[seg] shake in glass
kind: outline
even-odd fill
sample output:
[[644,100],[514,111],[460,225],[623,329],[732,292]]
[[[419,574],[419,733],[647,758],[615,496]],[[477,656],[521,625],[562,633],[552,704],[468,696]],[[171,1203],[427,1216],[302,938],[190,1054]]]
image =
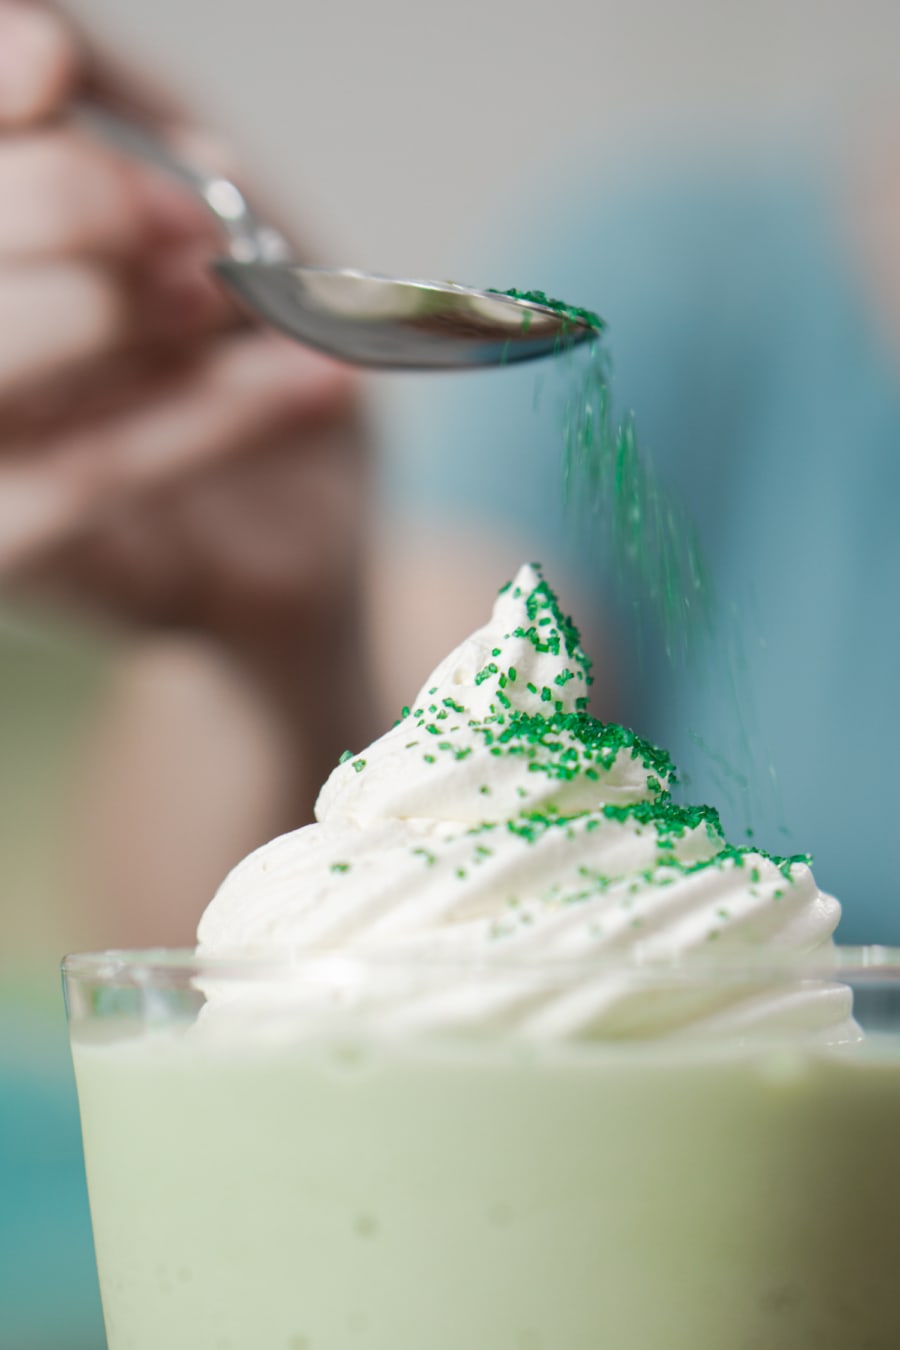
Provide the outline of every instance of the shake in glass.
[[699,1350],[893,1350],[900,1341],[895,1275],[900,1263],[900,972],[889,953],[839,954],[831,942],[840,907],[818,890],[806,863],[727,844],[713,810],[672,803],[673,768],[664,751],[585,712],[589,668],[576,631],[535,569],[526,566],[500,596],[491,621],[444,660],[390,732],[337,767],[320,793],[316,824],[275,841],[236,867],[202,918],[197,953],[70,957],[66,974],[98,1262],[110,1350],[341,1350],[356,1343],[377,1350]]

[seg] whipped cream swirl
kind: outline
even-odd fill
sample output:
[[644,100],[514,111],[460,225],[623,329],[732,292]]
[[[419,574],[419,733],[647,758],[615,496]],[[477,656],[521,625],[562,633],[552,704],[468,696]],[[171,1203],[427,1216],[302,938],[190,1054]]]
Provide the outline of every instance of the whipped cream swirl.
[[[690,954],[728,960],[756,951],[801,958],[828,946],[841,908],[819,890],[804,859],[780,859],[725,841],[715,810],[673,803],[674,769],[666,753],[621,727],[600,722],[586,712],[591,669],[576,630],[536,566],[524,565],[498,598],[490,621],[444,658],[393,728],[362,752],[345,755],[319,792],[316,823],[275,839],[235,867],[203,915],[197,935],[200,955],[276,957],[289,963],[319,952],[398,958],[426,973],[429,962],[469,972],[464,980],[421,980],[392,992],[387,1020],[413,1025],[502,1024],[539,1038],[632,1035],[726,1021],[829,1030],[849,1017],[849,993],[823,981],[788,986],[710,985],[700,998],[662,980],[649,991],[645,968]],[[565,977],[547,980],[546,965],[555,961]]]

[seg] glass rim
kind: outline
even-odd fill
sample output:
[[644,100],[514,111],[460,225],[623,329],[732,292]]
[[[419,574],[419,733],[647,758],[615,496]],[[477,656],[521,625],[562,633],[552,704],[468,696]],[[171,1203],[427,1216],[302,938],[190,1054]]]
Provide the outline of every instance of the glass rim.
[[455,974],[466,978],[516,973],[551,976],[558,974],[696,977],[712,982],[765,977],[777,980],[900,980],[900,948],[883,945],[845,946],[837,944],[808,953],[773,951],[765,947],[719,951],[693,948],[687,951],[642,950],[639,942],[626,950],[571,954],[488,950],[475,954],[429,954],[408,948],[361,951],[336,947],[303,948],[276,955],[206,955],[192,948],[113,949],[71,953],[62,958],[61,969],[64,978],[139,986],[192,977],[229,981],[295,979],[302,972],[336,967],[374,976],[412,969],[418,973]]

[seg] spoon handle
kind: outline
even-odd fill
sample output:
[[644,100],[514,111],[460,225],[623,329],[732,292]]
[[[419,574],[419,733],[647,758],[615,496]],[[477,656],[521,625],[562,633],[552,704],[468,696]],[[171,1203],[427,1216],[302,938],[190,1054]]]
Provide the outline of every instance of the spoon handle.
[[237,186],[225,177],[207,174],[176,155],[161,139],[138,124],[106,109],[82,103],[78,107],[79,120],[119,151],[142,160],[177,177],[197,195],[220,225],[227,239],[229,256],[237,262],[286,262],[293,260],[293,252],[287,241],[275,228],[260,221]]

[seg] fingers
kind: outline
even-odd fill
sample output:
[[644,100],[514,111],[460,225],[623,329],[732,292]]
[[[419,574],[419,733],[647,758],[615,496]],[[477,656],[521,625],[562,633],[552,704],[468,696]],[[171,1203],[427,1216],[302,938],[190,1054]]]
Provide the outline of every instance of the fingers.
[[152,345],[163,339],[189,341],[237,319],[237,311],[231,298],[208,268],[209,251],[205,244],[188,243],[177,249],[168,249],[146,259],[136,276],[134,314],[135,336]]
[[230,458],[291,428],[302,427],[328,414],[350,397],[356,383],[348,368],[277,335],[254,332],[223,338],[200,367],[193,370],[189,379],[175,380],[135,415],[118,420],[81,438],[83,455],[90,461],[94,486],[106,495],[128,494],[172,481],[216,461]]
[[214,247],[215,232],[204,209],[183,186],[159,170],[130,160],[65,120],[72,89],[86,80],[88,54],[56,12],[37,0],[0,0],[0,397],[4,402],[4,441],[7,429],[6,404],[11,395],[26,408],[42,380],[48,400],[57,403],[74,376],[91,379],[90,363],[126,354],[135,346],[170,342],[176,348],[190,337],[235,320],[235,311],[206,276],[206,259]]
[[129,115],[161,124],[177,120],[177,108],[142,71],[128,67],[113,50],[101,50],[104,44],[80,39],[71,20],[40,0],[0,0],[0,132],[16,130],[53,119],[61,110],[77,84],[83,96],[96,99]]
[[146,392],[133,410],[41,443],[10,449],[0,460],[0,574],[9,575],[40,561],[40,557],[96,524],[115,509],[227,459],[251,452],[271,437],[302,430],[334,413],[352,400],[355,383],[348,369],[275,335],[248,333],[220,339],[208,359]]
[[235,307],[206,271],[216,236],[202,207],[184,189],[160,171],[133,164],[72,128],[44,128],[0,139],[0,365],[0,401],[18,389],[27,402],[36,383],[87,374],[88,365],[121,348],[170,342],[176,346],[236,319]]
[[177,351],[232,320],[234,313],[231,303],[207,273],[195,250],[188,248],[154,257],[133,273],[100,263],[81,261],[49,263],[20,268],[0,268],[0,406],[9,401],[22,408],[34,403],[37,420],[41,421],[41,402],[46,400],[50,414],[57,403],[67,406],[82,381],[88,395],[103,381],[105,363],[116,357],[168,346]]
[[5,269],[0,275],[0,397],[22,385],[30,385],[55,373],[61,367],[84,362],[115,345],[128,327],[126,298],[111,272],[99,265],[84,263],[61,263],[19,270]]
[[19,260],[37,258],[136,254],[148,244],[193,237],[214,240],[214,230],[203,207],[179,184],[159,171],[145,168],[109,150],[75,129],[40,129],[0,140],[0,257]]
[[[82,90],[98,81],[97,64],[56,11],[35,0],[0,0],[0,255],[19,257],[122,251],[152,239],[212,232],[208,216],[188,191],[169,176],[132,161],[60,121],[77,83]],[[137,89],[138,81],[132,76],[128,84]]]
[[0,132],[37,123],[51,116],[62,106],[74,82],[77,66],[76,45],[67,27],[53,11],[27,0],[0,0]]

